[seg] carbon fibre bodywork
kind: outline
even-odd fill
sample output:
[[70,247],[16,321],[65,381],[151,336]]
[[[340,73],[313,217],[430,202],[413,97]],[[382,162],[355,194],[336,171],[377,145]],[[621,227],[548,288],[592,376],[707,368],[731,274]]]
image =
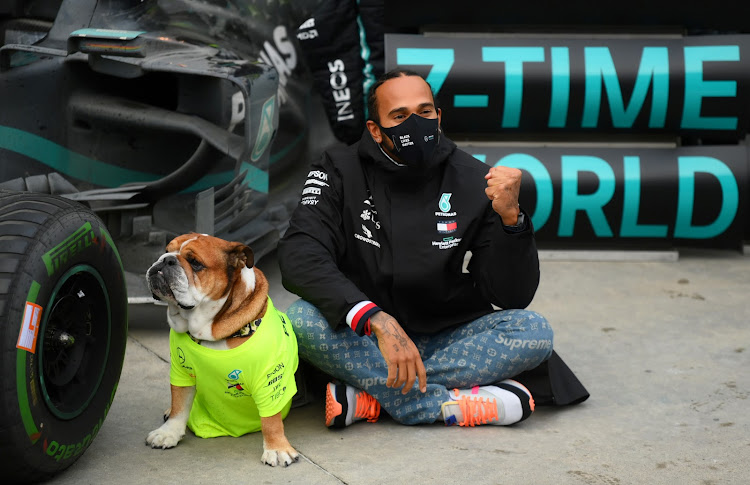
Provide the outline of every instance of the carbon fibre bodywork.
[[56,193],[89,205],[105,219],[123,254],[126,269],[137,274],[171,236],[195,230],[251,244],[259,257],[273,249],[296,199],[282,195],[269,200],[269,193],[286,184],[297,168],[307,165],[310,142],[308,120],[315,116],[307,70],[296,51],[295,31],[314,2],[295,2],[294,8],[284,2],[173,0],[50,0],[46,1],[16,1],[0,9],[3,44],[0,50],[0,185],[6,189]]

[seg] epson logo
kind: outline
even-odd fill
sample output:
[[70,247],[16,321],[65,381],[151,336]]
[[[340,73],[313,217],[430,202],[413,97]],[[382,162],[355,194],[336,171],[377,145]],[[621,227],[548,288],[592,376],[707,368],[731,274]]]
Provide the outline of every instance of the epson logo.
[[351,96],[350,90],[347,86],[348,79],[345,73],[345,64],[341,59],[337,59],[332,62],[328,62],[328,66],[330,74],[329,82],[332,89],[332,94],[337,110],[337,121],[342,121],[354,119],[354,115],[350,100]]
[[313,177],[326,181],[328,180],[328,176],[326,172],[321,171],[317,170],[313,170],[308,173],[308,177]]

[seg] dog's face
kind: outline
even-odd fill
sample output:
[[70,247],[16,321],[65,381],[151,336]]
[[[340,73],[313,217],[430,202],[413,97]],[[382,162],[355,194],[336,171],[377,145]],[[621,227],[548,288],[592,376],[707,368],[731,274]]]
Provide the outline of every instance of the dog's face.
[[156,299],[165,301],[169,306],[168,319],[171,327],[178,332],[190,331],[196,338],[212,340],[210,328],[197,328],[210,326],[214,317],[224,304],[234,284],[240,279],[248,294],[253,292],[255,285],[253,268],[254,258],[252,251],[248,246],[237,242],[231,242],[211,236],[192,233],[179,236],[171,241],[166,248],[166,252],[149,269],[146,275],[149,288]]

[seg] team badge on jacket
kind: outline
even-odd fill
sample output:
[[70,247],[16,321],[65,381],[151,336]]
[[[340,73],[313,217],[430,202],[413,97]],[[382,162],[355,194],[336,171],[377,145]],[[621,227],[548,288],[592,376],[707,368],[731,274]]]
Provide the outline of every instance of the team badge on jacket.
[[452,210],[452,205],[450,201],[452,193],[442,193],[439,200],[438,205],[439,210],[433,213],[438,219],[436,223],[436,227],[438,234],[446,236],[437,241],[432,241],[432,246],[442,250],[450,249],[458,246],[462,238],[453,235],[449,236],[444,235],[455,233],[458,229],[457,216],[457,212]]
[[438,205],[441,212],[449,212],[451,208],[450,199],[452,195],[452,193],[443,193],[441,196],[440,200]]
[[445,234],[455,232],[457,229],[457,221],[437,221],[437,231],[442,234]]
[[[363,201],[363,209],[359,217],[365,222],[370,222],[376,230],[380,229],[380,223],[377,216],[377,211],[372,200],[372,196],[371,196]],[[373,235],[373,231],[363,223],[361,225],[363,235],[356,233],[355,232],[354,237],[359,240],[376,247],[380,249],[380,244]]]
[[328,173],[318,170],[313,170],[308,173],[308,178],[302,191],[302,197],[300,203],[303,205],[317,205],[319,198],[322,194],[325,188],[329,187],[328,180]]
[[[440,217],[455,217],[457,212],[450,212],[452,207],[450,201],[452,193],[443,193],[440,198],[438,204],[439,212],[435,212],[435,216]],[[457,221],[454,219],[450,220],[437,220],[437,229],[438,233],[443,234],[454,233],[457,229]]]

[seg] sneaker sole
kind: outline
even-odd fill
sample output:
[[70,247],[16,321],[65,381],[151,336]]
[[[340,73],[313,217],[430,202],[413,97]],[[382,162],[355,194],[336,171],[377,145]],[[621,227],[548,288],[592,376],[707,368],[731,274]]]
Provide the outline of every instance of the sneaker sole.
[[[346,409],[342,406],[341,402],[346,403],[346,385],[336,385],[332,383],[328,383],[326,387],[326,396],[325,423],[327,427],[340,428],[346,427]],[[335,388],[335,394],[333,389],[331,388]]]

